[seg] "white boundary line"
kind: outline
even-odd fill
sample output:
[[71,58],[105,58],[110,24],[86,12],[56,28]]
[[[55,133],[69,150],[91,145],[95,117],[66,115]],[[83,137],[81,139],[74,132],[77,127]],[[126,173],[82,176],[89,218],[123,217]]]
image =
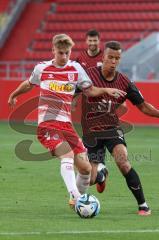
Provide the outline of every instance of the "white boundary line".
[[99,233],[111,234],[134,233],[159,233],[159,229],[141,229],[137,230],[99,230],[93,231],[95,230],[81,231],[65,231],[45,232],[14,232],[0,232],[0,236],[8,235],[9,236],[13,236],[20,235],[18,236],[25,235],[45,235],[66,234],[82,234]]

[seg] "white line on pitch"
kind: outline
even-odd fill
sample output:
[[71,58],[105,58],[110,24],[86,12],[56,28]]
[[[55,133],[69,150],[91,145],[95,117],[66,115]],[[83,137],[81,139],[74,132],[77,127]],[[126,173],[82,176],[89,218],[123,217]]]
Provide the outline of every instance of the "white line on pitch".
[[124,233],[159,233],[159,229],[140,229],[138,230],[99,230],[93,231],[95,230],[90,231],[92,230],[86,231],[61,231],[57,232],[59,231],[52,232],[54,231],[50,232],[52,231],[44,232],[37,232],[39,231],[35,232],[0,232],[1,237],[3,235],[10,235],[14,236],[19,235],[51,235],[60,234],[58,235],[63,234],[82,234],[99,233],[111,234]]

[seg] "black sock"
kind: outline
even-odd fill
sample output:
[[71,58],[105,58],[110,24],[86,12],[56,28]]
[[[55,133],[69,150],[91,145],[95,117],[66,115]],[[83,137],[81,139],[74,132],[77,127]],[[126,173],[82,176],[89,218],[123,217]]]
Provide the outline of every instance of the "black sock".
[[143,204],[145,201],[144,195],[141,183],[138,175],[134,169],[132,167],[130,170],[125,176],[126,181],[129,188],[133,194],[136,199],[138,203],[138,205]]

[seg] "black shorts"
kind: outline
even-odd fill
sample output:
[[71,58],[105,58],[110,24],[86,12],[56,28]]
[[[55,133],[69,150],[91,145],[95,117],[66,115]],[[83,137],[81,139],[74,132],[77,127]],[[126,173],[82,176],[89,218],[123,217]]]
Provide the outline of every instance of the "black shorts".
[[117,129],[110,129],[108,136],[105,136],[106,134],[97,134],[95,134],[99,136],[91,135],[83,136],[83,142],[88,151],[88,155],[90,163],[91,162],[104,163],[105,161],[106,151],[106,147],[111,154],[113,150],[116,145],[121,144],[127,146],[125,141],[124,136],[122,129],[117,128],[119,129]]

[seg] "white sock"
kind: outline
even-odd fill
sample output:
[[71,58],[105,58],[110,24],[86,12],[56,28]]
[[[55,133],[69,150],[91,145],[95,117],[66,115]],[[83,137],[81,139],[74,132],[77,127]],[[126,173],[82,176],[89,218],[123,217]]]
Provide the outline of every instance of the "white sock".
[[144,203],[139,205],[139,207],[148,207],[147,203],[145,201]]
[[80,193],[83,194],[86,192],[90,184],[90,173],[89,175],[85,175],[78,173],[77,172],[76,180],[76,184]]
[[62,176],[68,191],[74,200],[75,199],[76,199],[81,195],[79,191],[78,190],[76,183],[74,168],[73,162],[74,162],[72,158],[63,158],[61,161],[61,176]]

